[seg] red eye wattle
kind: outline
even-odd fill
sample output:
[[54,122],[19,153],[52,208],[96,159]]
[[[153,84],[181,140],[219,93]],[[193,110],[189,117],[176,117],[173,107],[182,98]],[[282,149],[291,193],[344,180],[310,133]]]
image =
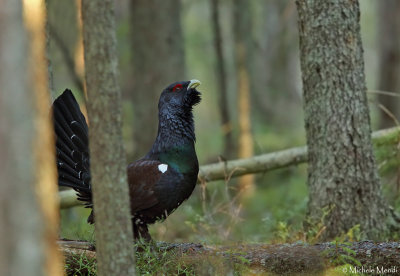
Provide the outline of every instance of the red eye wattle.
[[177,84],[173,87],[172,91],[174,92],[179,90],[183,88],[183,85],[181,84]]

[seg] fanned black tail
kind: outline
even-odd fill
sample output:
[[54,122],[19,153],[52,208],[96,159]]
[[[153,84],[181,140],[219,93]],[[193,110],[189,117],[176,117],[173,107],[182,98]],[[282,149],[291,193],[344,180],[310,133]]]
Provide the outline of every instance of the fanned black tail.
[[59,186],[63,186],[70,187],[77,191],[78,199],[85,202],[85,206],[92,207],[92,200],[89,151],[88,140],[88,127],[84,115],[82,114],[78,103],[70,90],[66,89],[61,96],[56,99],[53,104],[53,119],[56,136],[56,146],[58,177],[58,182]]

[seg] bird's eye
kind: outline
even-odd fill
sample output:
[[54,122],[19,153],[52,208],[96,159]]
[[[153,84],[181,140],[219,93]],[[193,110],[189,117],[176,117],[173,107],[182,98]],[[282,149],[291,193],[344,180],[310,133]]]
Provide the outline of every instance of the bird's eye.
[[173,87],[172,91],[175,92],[180,90],[184,87],[183,86],[182,84],[177,84]]

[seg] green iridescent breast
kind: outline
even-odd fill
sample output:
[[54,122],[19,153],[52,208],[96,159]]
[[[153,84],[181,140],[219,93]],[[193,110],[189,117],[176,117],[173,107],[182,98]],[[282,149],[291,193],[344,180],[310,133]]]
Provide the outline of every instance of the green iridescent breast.
[[165,163],[172,167],[180,173],[184,174],[194,172],[198,167],[198,163],[194,145],[188,144],[178,146],[169,148],[167,151],[160,153],[159,158],[160,162]]

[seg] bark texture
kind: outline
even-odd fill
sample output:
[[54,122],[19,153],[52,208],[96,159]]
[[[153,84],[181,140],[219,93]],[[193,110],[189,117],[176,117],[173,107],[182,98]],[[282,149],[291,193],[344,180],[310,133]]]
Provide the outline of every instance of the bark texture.
[[134,251],[131,245],[133,236],[130,218],[130,208],[126,169],[126,164],[123,147],[121,129],[121,97],[117,77],[116,36],[115,32],[114,0],[83,0],[82,5],[83,35],[84,43],[85,75],[88,99],[88,116],[90,124],[89,140],[90,144],[92,184],[95,218],[96,246],[98,257],[98,269],[99,275],[131,275],[135,274],[134,263]]
[[308,173],[309,197],[308,211],[311,218],[321,218],[324,209],[328,212],[325,218],[326,231],[323,236],[329,238],[336,237],[359,223],[367,238],[377,238],[385,234],[387,226],[388,209],[382,198],[381,188],[372,148],[369,111],[367,102],[362,43],[360,33],[360,18],[359,1],[340,1],[297,0],[299,24],[301,63],[304,95],[305,124],[307,137],[309,168]]
[[[239,131],[238,156],[240,158],[244,158],[252,156],[254,151],[253,148],[254,144],[251,127],[251,106],[250,95],[251,87],[247,60],[249,59],[251,43],[250,42],[249,30],[251,29],[251,15],[248,2],[244,0],[234,0],[234,29],[235,51],[236,65],[237,91]],[[254,191],[254,176],[250,175],[242,177],[239,181],[239,189],[243,196],[251,196]]]
[[396,125],[400,119],[400,37],[400,1],[394,0],[386,0],[382,1],[378,1],[377,3],[379,10],[379,32],[378,36],[379,46],[379,85],[378,90],[397,93],[398,97],[389,96],[383,94],[379,94],[378,99],[379,103],[384,106],[386,110],[380,109],[380,117],[379,124],[380,128],[386,128]]
[[157,103],[162,90],[168,85],[174,82],[185,80],[184,57],[184,43],[181,25],[181,4],[180,0],[171,0],[167,1],[161,0],[131,0],[131,32],[133,72],[131,89],[127,94],[133,105],[134,111],[134,124],[133,128],[134,148],[134,159],[141,157],[150,149],[155,139],[157,130],[158,114]]
[[[28,92],[28,81],[27,77],[28,69],[27,40],[23,24],[22,7],[22,1],[6,0],[0,0],[0,83],[1,87],[0,94],[0,195],[0,275],[43,275],[44,254],[41,236],[43,232],[42,218],[37,200],[35,196],[34,159],[31,142],[34,137],[33,119],[34,115],[33,94]],[[23,246],[27,244],[31,245],[28,250]]]

